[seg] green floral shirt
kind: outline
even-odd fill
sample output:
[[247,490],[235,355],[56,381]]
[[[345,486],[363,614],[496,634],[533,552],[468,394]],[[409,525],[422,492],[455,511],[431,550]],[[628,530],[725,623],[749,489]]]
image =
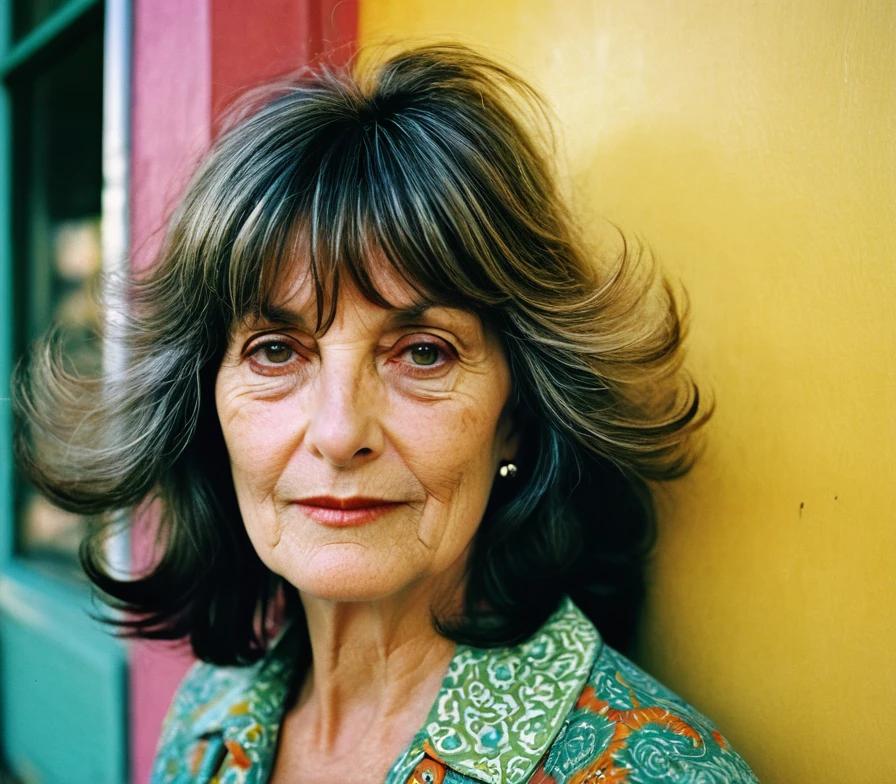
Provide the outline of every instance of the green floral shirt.
[[[493,650],[458,645],[426,722],[388,772],[385,784],[660,784],[744,784],[757,781],[745,762],[706,718],[612,648],[603,643],[588,618],[567,597],[538,632],[521,645]],[[247,667],[216,667],[202,663],[196,664],[181,683],[165,721],[151,780],[155,784],[264,784],[269,779],[276,751],[276,741],[296,655],[297,635],[285,632],[262,661]]]

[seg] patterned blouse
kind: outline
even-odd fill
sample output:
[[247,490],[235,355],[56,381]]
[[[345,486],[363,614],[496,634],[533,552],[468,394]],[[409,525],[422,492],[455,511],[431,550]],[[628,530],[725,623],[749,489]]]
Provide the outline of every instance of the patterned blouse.
[[[542,628],[524,643],[509,648],[482,649],[458,645],[426,721],[388,772],[385,784],[729,784],[758,783],[747,764],[705,717],[600,639],[597,629],[567,597]],[[296,656],[297,635],[284,632],[263,660],[246,667],[218,667],[198,662],[179,686],[165,721],[151,779],[152,784],[266,784],[273,768],[277,736]]]

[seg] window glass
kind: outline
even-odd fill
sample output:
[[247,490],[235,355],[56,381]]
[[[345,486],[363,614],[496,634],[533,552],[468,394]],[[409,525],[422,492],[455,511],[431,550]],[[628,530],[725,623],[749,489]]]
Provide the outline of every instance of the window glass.
[[25,36],[38,25],[50,17],[53,13],[66,4],[66,0],[14,0],[13,7],[13,38],[17,40]]
[[[102,109],[102,28],[98,24],[36,67],[17,76],[12,88],[14,180],[13,185],[13,241],[15,254],[17,351],[21,356],[52,322],[59,326],[59,340],[71,368],[79,372],[94,373],[100,369],[99,318],[94,296],[101,265]],[[56,508],[19,481],[17,549],[25,554],[47,556],[72,563],[87,521]]]

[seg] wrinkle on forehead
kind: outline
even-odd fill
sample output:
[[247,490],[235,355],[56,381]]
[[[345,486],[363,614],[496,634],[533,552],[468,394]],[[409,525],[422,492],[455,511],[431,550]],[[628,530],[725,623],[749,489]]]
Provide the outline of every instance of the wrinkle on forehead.
[[[307,334],[319,336],[327,332],[337,317],[340,299],[347,295],[355,296],[391,312],[395,322],[411,323],[429,308],[446,308],[469,314],[488,331],[497,331],[491,314],[476,296],[464,297],[465,286],[451,286],[445,281],[438,281],[438,258],[430,258],[422,267],[417,261],[405,266],[392,248],[372,230],[352,234],[345,225],[335,226],[330,233],[321,225],[314,226],[309,218],[298,215],[279,241],[269,244],[260,241],[259,247],[269,247],[270,252],[239,259],[231,277],[231,309],[225,320],[229,322],[231,335],[242,329],[268,324],[297,325]],[[437,277],[430,280],[429,267]]]
[[409,283],[380,250],[372,249],[372,256],[363,262],[363,276],[358,275],[358,264],[347,262],[327,267],[325,280],[321,278],[320,264],[313,264],[306,242],[303,248],[300,244],[289,260],[273,264],[277,277],[270,280],[254,308],[238,320],[247,323],[259,318],[269,322],[298,323],[310,332],[323,335],[340,315],[339,300],[346,295],[357,297],[385,309],[398,312],[400,320],[411,320],[423,314],[427,309],[440,305],[435,299],[424,294],[422,286]]

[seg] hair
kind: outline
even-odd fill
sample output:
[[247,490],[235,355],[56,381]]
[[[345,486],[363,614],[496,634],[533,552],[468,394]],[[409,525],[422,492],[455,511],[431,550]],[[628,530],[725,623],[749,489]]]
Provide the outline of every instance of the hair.
[[547,113],[534,89],[504,67],[458,44],[411,48],[373,66],[314,70],[250,93],[198,168],[172,217],[156,262],[147,273],[130,275],[114,340],[125,349],[126,368],[88,379],[73,372],[49,339],[17,368],[14,384],[17,456],[36,485],[61,508],[90,515],[135,509],[153,499],[160,501],[156,558],[148,569],[129,577],[114,574],[102,552],[114,515],[99,516],[80,547],[81,564],[106,601],[126,614],[106,619],[127,636],[189,640],[196,657],[220,664],[247,663],[265,653],[275,597],[286,594],[286,614],[301,617],[301,605],[255,554],[241,519],[212,390],[233,323],[264,310],[298,253],[309,266],[321,332],[333,321],[339,280],[351,280],[372,303],[389,304],[373,284],[372,259],[384,260],[427,301],[474,311],[501,340],[512,373],[511,409],[521,435],[516,482],[496,482],[470,553],[463,611],[457,617],[433,619],[439,632],[458,642],[487,647],[512,644],[531,636],[567,593],[590,616],[608,642],[624,649],[632,642],[644,593],[644,572],[656,536],[651,481],[680,477],[692,463],[694,434],[709,414],[682,362],[685,307],[642,246],[623,241],[619,254],[604,262],[588,249],[558,190],[550,146],[536,130]]

